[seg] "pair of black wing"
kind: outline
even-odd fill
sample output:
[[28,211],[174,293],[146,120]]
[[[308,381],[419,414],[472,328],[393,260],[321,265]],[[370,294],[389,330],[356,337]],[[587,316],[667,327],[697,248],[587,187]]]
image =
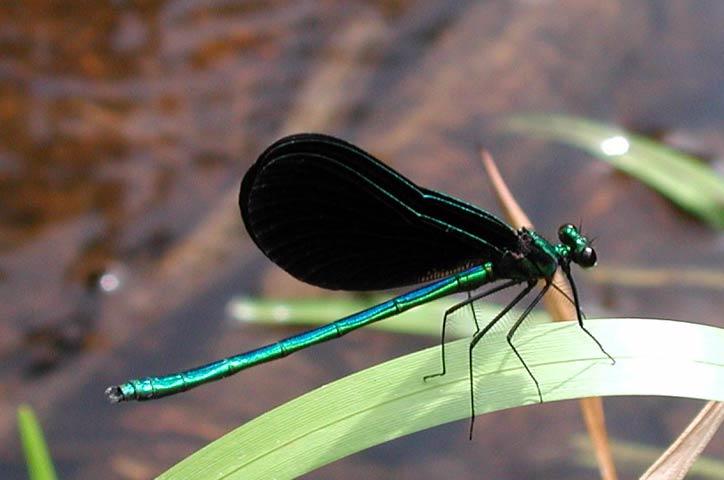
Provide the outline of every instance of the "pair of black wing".
[[385,289],[418,283],[445,276],[483,262],[499,260],[505,251],[518,251],[518,235],[512,228],[491,214],[449,196],[417,186],[364,151],[340,139],[320,134],[299,134],[282,138],[264,151],[242,180],[239,202],[245,226],[258,247],[275,263],[295,277],[307,283],[330,289],[359,290]]

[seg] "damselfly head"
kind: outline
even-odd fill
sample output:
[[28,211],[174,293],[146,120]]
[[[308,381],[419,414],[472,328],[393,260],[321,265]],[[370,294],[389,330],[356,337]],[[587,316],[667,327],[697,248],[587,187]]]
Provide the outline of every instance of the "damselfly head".
[[571,224],[565,224],[560,227],[558,233],[559,239],[562,243],[570,248],[570,260],[584,268],[589,268],[595,266],[597,261],[596,253],[591,245],[591,241],[581,233],[578,228]]

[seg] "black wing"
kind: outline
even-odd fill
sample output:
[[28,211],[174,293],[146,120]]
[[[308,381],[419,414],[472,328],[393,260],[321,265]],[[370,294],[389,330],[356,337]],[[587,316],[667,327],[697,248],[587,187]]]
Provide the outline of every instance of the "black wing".
[[505,250],[518,250],[517,234],[512,228],[494,216],[471,205],[443,194],[419,187],[362,150],[340,139],[320,134],[300,134],[283,138],[269,147],[249,170],[242,181],[239,201],[243,220],[250,235],[261,250],[275,263],[295,277],[307,283],[330,289],[359,290],[385,289],[423,282],[459,271],[489,260],[498,260]]

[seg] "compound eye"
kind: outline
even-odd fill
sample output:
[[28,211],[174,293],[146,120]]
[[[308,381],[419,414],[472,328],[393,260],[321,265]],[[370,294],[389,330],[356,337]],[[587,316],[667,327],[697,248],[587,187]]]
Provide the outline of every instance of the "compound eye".
[[584,268],[589,268],[595,266],[597,262],[597,257],[595,251],[591,246],[587,246],[577,255],[575,260],[577,264]]

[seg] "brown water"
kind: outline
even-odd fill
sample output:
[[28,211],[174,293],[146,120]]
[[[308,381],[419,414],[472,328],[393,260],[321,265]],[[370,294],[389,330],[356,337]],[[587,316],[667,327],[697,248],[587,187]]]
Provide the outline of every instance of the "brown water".
[[[244,232],[235,205],[239,179],[264,146],[285,133],[316,130],[340,135],[362,145],[422,185],[443,190],[494,210],[495,203],[474,154],[480,142],[493,152],[507,180],[542,233],[550,235],[561,222],[582,218],[596,240],[601,265],[724,270],[721,235],[684,214],[648,188],[571,149],[501,135],[494,129],[501,114],[524,112],[563,112],[621,124],[712,160],[720,169],[724,151],[724,68],[722,64],[724,5],[720,2],[534,2],[398,2],[388,3],[176,1],[148,2],[4,2],[0,12],[0,477],[26,478],[13,420],[18,403],[28,402],[37,409],[62,478],[148,478],[236,426],[312,388],[364,367],[431,344],[436,340],[363,332],[199,391],[154,404],[106,406],[102,388],[127,377],[169,371],[268,343],[292,332],[259,328],[232,329],[223,323],[225,304],[233,295],[255,293],[285,296],[319,292],[300,286],[261,257]],[[583,430],[574,401],[500,413],[479,419],[475,442],[467,442],[465,423],[442,427],[363,452],[308,475],[312,478],[593,478],[595,473],[576,464],[569,442],[572,434]],[[721,289],[685,285],[625,287],[580,276],[587,311],[624,316],[660,316],[721,325]],[[666,445],[698,407],[699,402],[648,398],[607,400],[610,428],[614,436],[658,446]],[[708,453],[723,459],[724,442],[715,442]],[[121,282],[111,294],[98,287],[102,282]]]

